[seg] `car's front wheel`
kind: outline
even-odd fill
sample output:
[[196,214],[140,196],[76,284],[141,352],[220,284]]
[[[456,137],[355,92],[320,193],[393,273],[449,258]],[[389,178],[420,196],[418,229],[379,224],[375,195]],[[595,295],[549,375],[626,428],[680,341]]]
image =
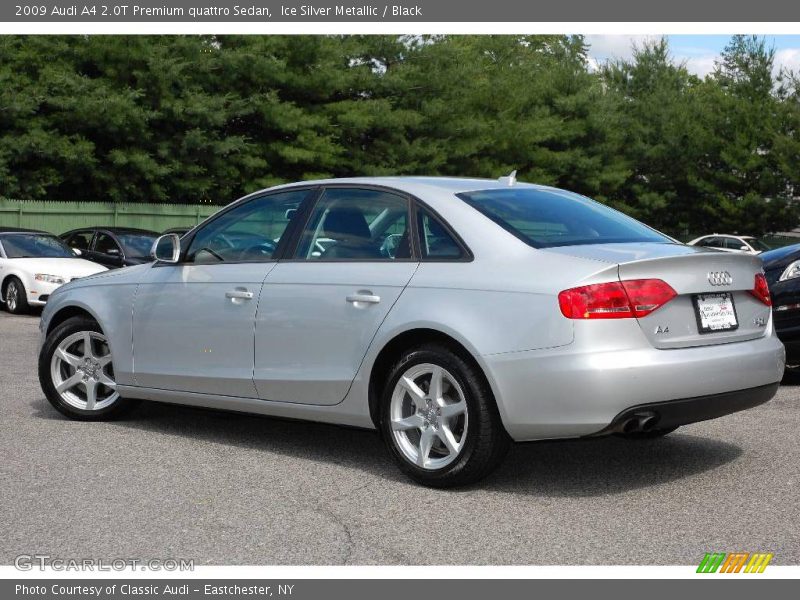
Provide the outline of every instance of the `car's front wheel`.
[[503,458],[510,445],[510,440],[502,424],[489,386],[476,366],[445,346],[431,343],[405,352],[391,370],[381,403],[381,430],[390,452],[402,471],[421,484],[437,487],[451,487],[472,483],[490,473]]
[[84,317],[73,317],[58,326],[48,336],[40,352],[38,368],[41,386],[49,402],[61,413],[75,420],[105,420],[119,416],[133,405],[133,401],[121,397],[116,389],[113,366],[113,359],[108,342],[99,325],[94,320]]
[[15,277],[11,277],[6,286],[4,297],[8,311],[13,314],[22,314],[28,312],[29,307],[24,286],[20,280]]

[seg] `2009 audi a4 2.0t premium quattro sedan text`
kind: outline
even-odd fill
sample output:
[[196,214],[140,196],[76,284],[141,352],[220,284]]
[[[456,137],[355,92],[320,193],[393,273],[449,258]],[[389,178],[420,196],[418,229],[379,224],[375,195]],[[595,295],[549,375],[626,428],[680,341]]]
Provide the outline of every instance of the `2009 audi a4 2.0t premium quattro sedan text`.
[[183,238],[164,236],[153,246],[157,262],[107,272],[70,283],[53,293],[43,313],[39,374],[44,393],[55,408],[74,419],[97,420],[118,416],[139,398],[379,429],[400,469],[421,483],[440,486],[470,483],[491,471],[512,442],[616,434],[656,438],[684,424],[716,417],[763,403],[773,397],[784,369],[784,349],[773,331],[769,294],[758,257],[685,246],[622,214],[574,193],[513,180],[401,177],[327,180],[281,186],[246,196],[210,218]]

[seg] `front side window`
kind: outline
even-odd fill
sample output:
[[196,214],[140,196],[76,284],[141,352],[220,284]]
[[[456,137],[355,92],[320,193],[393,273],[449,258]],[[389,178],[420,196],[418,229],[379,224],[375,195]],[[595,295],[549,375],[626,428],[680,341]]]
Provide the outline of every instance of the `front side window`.
[[744,244],[743,242],[737,239],[733,238],[723,238],[723,242],[722,247],[729,249],[739,250]]
[[380,190],[349,188],[331,188],[326,190],[317,203],[309,219],[294,257],[306,260],[393,260],[410,258],[410,249],[408,219],[408,200],[402,196]]
[[94,235],[94,231],[84,231],[82,232],[77,232],[71,236],[67,242],[70,247],[81,250],[88,250]]
[[75,255],[66,244],[58,238],[52,235],[42,234],[12,234],[3,237],[3,245],[7,258],[32,258],[36,257],[55,258],[74,258]]
[[204,226],[194,235],[186,255],[186,262],[200,263],[241,262],[257,262],[271,260],[283,235],[295,217],[302,202],[310,194],[308,189],[276,193],[250,200],[226,212]]
[[670,239],[639,222],[619,212],[577,194],[561,190],[538,188],[522,187],[518,188],[493,189],[457,194],[460,198],[517,237],[536,248],[587,244],[644,242],[673,243]]
[[153,244],[158,236],[154,235],[134,233],[124,233],[117,236],[125,252],[125,255],[130,258],[144,258],[149,256]]
[[772,249],[770,246],[761,240],[756,238],[750,238],[746,240],[752,248],[758,251],[768,251]]
[[94,248],[95,252],[113,256],[121,256],[121,251],[119,246],[113,238],[108,234],[102,233],[98,233]]
[[460,246],[439,220],[423,209],[418,209],[418,227],[422,258],[437,260],[450,259],[459,259],[463,257],[463,252]]

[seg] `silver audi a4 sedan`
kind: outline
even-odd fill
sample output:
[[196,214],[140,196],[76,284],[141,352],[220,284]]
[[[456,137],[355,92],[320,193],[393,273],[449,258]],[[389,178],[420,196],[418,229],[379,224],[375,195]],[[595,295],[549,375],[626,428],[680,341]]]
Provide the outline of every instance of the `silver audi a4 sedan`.
[[323,180],[281,186],[254,193],[226,207],[181,238],[163,235],[154,246],[156,262],[102,273],[68,283],[52,293],[42,315],[39,375],[44,393],[55,408],[73,419],[96,420],[117,417],[141,399],[378,429],[400,469],[419,482],[437,487],[468,484],[491,472],[513,442],[619,434],[633,439],[662,436],[682,425],[725,415],[766,402],[775,394],[784,369],[784,349],[774,333],[768,289],[758,257],[686,246],[602,204],[563,190],[513,180],[399,177]]

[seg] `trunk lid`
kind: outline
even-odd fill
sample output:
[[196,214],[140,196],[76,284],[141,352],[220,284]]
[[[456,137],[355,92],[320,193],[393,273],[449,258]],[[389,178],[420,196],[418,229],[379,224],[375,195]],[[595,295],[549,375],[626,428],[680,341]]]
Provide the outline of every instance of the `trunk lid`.
[[[744,254],[719,252],[678,244],[599,244],[593,245],[547,248],[548,252],[569,255],[597,261],[617,264],[619,280],[650,279],[661,279],[671,286],[678,296],[647,316],[637,319],[645,335],[654,348],[664,349],[711,345],[755,339],[764,336],[768,330],[771,309],[750,293],[754,286],[756,274],[762,271],[761,260],[756,256]],[[701,332],[695,301],[697,294],[731,294],[738,324],[736,330]]]

